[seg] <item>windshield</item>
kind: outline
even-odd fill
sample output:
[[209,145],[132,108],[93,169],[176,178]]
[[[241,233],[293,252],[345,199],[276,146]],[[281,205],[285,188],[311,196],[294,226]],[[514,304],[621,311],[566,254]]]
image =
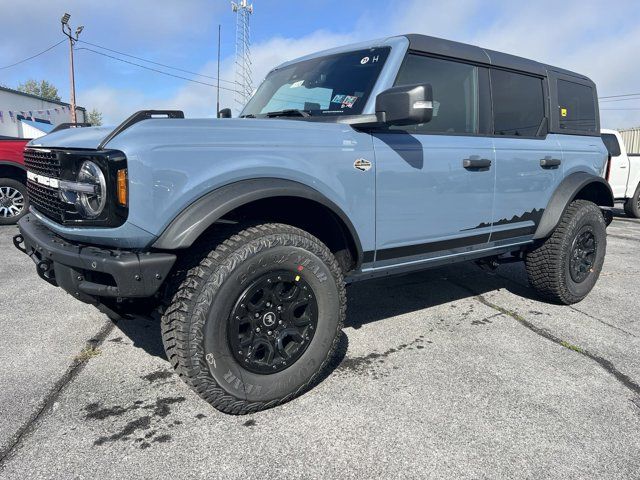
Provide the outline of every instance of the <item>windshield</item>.
[[242,117],[253,116],[275,116],[296,113],[301,116],[318,115],[356,115],[361,113],[390,51],[389,47],[360,50],[302,61],[273,71],[269,74],[248,103],[242,113]]

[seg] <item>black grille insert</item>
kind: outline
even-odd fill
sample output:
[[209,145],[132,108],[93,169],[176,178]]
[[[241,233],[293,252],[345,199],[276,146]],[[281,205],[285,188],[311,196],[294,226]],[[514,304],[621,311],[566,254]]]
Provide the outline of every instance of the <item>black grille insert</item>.
[[55,221],[62,222],[63,204],[59,197],[57,189],[52,188],[40,185],[28,179],[27,184],[27,188],[30,201],[33,206],[40,212]]
[[42,150],[26,149],[24,153],[24,159],[27,170],[37,174],[46,176],[52,178],[60,178],[62,169],[61,161],[58,155],[54,152]]

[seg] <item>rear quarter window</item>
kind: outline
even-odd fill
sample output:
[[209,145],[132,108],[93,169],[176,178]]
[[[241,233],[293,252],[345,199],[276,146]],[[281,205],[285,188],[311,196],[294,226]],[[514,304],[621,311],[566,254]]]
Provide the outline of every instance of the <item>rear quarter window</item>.
[[559,79],[557,82],[559,111],[559,126],[561,130],[568,130],[586,132],[595,132],[597,128],[594,90],[590,86]]

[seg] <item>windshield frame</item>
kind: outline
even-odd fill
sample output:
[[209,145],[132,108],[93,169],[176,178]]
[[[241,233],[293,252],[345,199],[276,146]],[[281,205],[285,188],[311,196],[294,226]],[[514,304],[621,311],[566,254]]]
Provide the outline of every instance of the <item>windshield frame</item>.
[[[348,49],[333,51],[329,51],[317,55],[306,57],[286,63],[270,71],[258,88],[254,93],[240,113],[240,117],[251,118],[268,118],[285,117],[289,118],[313,120],[337,118],[347,116],[366,115],[371,102],[379,92],[379,85],[390,65],[395,63],[394,45],[383,43],[384,44],[353,45]],[[293,108],[257,113],[258,108],[252,108],[257,95],[271,76],[287,70],[298,68],[302,63],[312,62],[316,64],[324,60],[349,55],[362,54],[363,58],[377,51],[377,55],[385,55],[380,60],[380,66],[371,79],[363,96],[357,97],[358,107],[355,111],[351,108],[337,110],[330,106],[325,109],[315,110],[300,110]],[[274,91],[264,105],[258,106],[261,111],[272,101],[277,91],[289,83],[283,84]],[[333,92],[331,96],[335,98]]]

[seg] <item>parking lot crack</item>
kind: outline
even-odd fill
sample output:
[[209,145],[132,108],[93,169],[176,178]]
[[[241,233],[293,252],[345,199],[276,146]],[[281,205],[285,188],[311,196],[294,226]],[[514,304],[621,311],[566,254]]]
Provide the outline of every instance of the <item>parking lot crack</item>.
[[[39,422],[52,408],[55,403],[68,386],[78,375],[91,358],[91,356],[83,355],[78,354],[73,360],[71,364],[64,373],[55,383],[39,404],[34,412],[20,428],[13,434],[12,439],[7,447],[0,451],[0,471],[2,471],[6,463],[14,452],[15,452],[29,435],[34,432]],[[114,328],[114,324],[109,321],[103,325],[101,329],[92,338],[87,341],[85,346],[81,352],[94,351],[99,347]]]
[[638,338],[638,336],[633,333],[626,330],[622,328],[607,322],[586,312],[579,309],[573,306],[570,306],[571,309],[576,312],[586,316],[603,324],[609,327],[619,331],[634,338]]
[[630,377],[619,370],[616,367],[612,362],[581,347],[570,343],[558,337],[550,332],[531,323],[518,313],[491,302],[482,295],[468,287],[450,280],[451,283],[471,293],[475,299],[486,306],[504,314],[512,318],[534,333],[563,347],[575,352],[595,362],[603,369],[612,376],[622,385],[634,393],[640,396],[640,385]]

